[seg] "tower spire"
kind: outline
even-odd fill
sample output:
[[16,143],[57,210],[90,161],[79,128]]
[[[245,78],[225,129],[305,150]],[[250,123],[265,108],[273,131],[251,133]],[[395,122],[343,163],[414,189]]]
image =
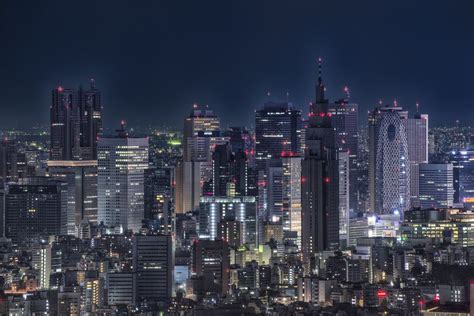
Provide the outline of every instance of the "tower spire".
[[320,56],[318,59],[318,81],[316,89],[316,103],[322,103],[325,101],[324,96],[325,88],[322,79],[322,59]]
[[322,85],[322,59],[320,56],[318,59],[318,85]]

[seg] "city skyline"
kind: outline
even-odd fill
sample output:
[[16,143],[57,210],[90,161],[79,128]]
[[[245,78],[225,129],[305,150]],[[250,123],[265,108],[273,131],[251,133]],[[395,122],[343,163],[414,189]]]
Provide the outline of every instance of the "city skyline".
[[[0,5],[0,37],[13,16],[15,28],[6,41],[13,50],[0,50],[0,67],[8,60],[4,75],[15,69],[15,75],[0,93],[0,298],[0,315],[103,316],[136,315],[340,315],[474,316],[474,141],[470,124],[472,48],[471,42],[463,52],[457,47],[472,36],[474,28],[455,31],[474,22],[470,4],[411,3],[407,1],[330,4],[318,0],[291,4],[278,0],[246,4],[241,2],[168,4],[158,0],[133,6],[119,0],[107,4],[81,1],[80,6],[52,1],[28,4],[8,2]],[[48,106],[42,106],[43,94],[47,94]],[[33,63],[21,58],[37,55]],[[84,79],[85,73],[96,71],[92,78]],[[2,107],[7,99],[16,105]],[[41,123],[49,115],[49,127]],[[57,32],[43,32],[54,26]],[[19,85],[28,86],[16,94]]]
[[[24,4],[6,1],[1,11],[0,34],[9,48],[0,52],[0,83],[4,88],[0,96],[0,103],[3,113],[0,124],[6,127],[21,127],[25,121],[28,125],[46,123],[49,119],[43,114],[50,103],[47,92],[58,87],[73,88],[93,77],[102,93],[103,104],[107,114],[104,118],[104,127],[124,119],[132,125],[151,124],[180,126],[180,119],[193,103],[208,104],[221,115],[224,126],[251,125],[253,111],[266,101],[284,102],[289,91],[289,99],[297,109],[305,111],[311,98],[309,82],[316,78],[316,61],[319,55],[324,59],[327,83],[330,88],[327,93],[332,100],[344,97],[343,86],[349,86],[353,102],[359,104],[363,115],[381,99],[388,104],[395,99],[405,108],[413,112],[418,101],[421,111],[432,113],[431,120],[434,125],[452,125],[457,118],[465,125],[472,125],[467,115],[474,98],[470,73],[474,70],[474,64],[470,57],[473,53],[472,2],[465,1],[453,3],[404,1],[390,4],[381,4],[371,1],[365,5],[346,3],[342,6],[313,1],[290,6],[284,1],[253,3],[190,4],[183,8],[157,2],[145,4],[143,8],[129,8],[121,1],[111,11],[101,3],[76,7],[65,17],[61,13],[69,4],[50,2],[34,3],[35,14],[23,16]],[[35,28],[28,28],[19,22],[30,18]],[[87,24],[78,23],[83,15],[90,17]],[[20,93],[27,86],[29,94]],[[447,103],[452,111],[445,111]],[[82,47],[95,47],[87,51]]]

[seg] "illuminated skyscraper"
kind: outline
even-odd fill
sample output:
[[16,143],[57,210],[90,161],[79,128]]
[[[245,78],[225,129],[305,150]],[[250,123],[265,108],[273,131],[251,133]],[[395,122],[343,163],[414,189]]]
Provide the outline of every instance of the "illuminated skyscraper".
[[178,163],[176,171],[175,209],[177,214],[195,210],[199,207],[199,198],[203,194],[203,190],[211,191],[211,188],[205,188],[203,184],[212,182],[212,149],[217,145],[226,143],[228,139],[220,136],[220,120],[208,107],[204,108],[194,105],[190,115],[184,120],[183,139],[183,160]]
[[408,144],[406,130],[406,120],[408,116],[407,112],[395,104],[375,108],[369,115],[369,178],[370,210],[378,214],[389,214],[400,213],[402,216],[404,211],[410,208],[410,167],[408,153]]
[[420,176],[419,169],[419,165],[428,163],[428,114],[421,114],[417,113],[413,118],[409,118],[403,121],[406,123],[406,129],[409,161],[410,167],[410,191],[412,207],[419,205],[419,183],[418,181]]
[[433,208],[448,208],[453,206],[453,197],[454,193],[453,184],[453,164],[419,164],[419,204],[422,209]]
[[336,132],[336,145],[340,153],[341,152],[347,152],[349,156],[349,168],[347,171],[348,179],[349,203],[346,208],[353,210],[358,210],[359,185],[358,180],[359,173],[358,166],[358,144],[359,140],[358,121],[358,104],[350,102],[349,90],[346,86],[344,90],[346,94],[345,98],[337,101],[333,104],[329,104],[329,112],[332,115],[331,120]]
[[199,213],[199,234],[200,238],[214,240],[218,238],[221,225],[224,221],[229,220],[241,222],[242,236],[242,242],[256,247],[256,240],[257,236],[256,227],[256,200],[254,196],[232,197],[225,197],[205,196],[201,198]]
[[258,170],[265,170],[266,166],[266,161],[273,158],[278,158],[286,154],[297,154],[300,152],[301,140],[300,141],[302,124],[301,117],[301,111],[295,109],[291,107],[291,103],[286,102],[282,103],[268,102],[264,104],[264,108],[255,112],[255,136],[256,166]]
[[350,187],[350,180],[350,163],[351,159],[348,151],[342,151],[338,153],[339,169],[339,236],[340,242],[342,247],[347,246],[348,236],[349,214],[350,190],[357,190],[356,187]]
[[85,90],[81,87],[77,90],[60,87],[52,91],[52,101],[50,109],[51,138],[50,157],[51,160],[89,160],[97,158],[97,138],[102,135],[102,108],[100,96],[100,91],[96,89],[94,81],[91,80],[90,90]]
[[73,231],[77,230],[79,226],[84,220],[96,224],[97,222],[97,160],[91,160],[73,161],[51,160],[48,163],[48,176],[67,183],[68,191],[68,213],[73,215],[74,220],[68,224],[68,230]]
[[184,120],[183,141],[183,161],[210,161],[210,138],[220,136],[220,120],[206,105],[206,108],[201,108],[197,105],[194,105],[189,116]]
[[302,157],[282,157],[283,177],[283,189],[282,187],[283,195],[283,212],[282,217],[283,229],[297,233],[297,243],[300,248],[301,246],[302,223],[301,220],[301,173]]
[[50,285],[51,265],[52,253],[52,249],[50,244],[44,243],[33,246],[32,259],[32,267],[37,271],[38,275],[38,287],[41,289],[49,289]]
[[118,130],[117,136],[113,137],[103,137],[99,139],[98,150],[98,222],[103,224],[115,232],[122,232],[126,230],[130,230],[137,232],[142,226],[142,221],[144,218],[144,171],[148,166],[148,138],[130,137],[125,131],[122,124],[122,129]]
[[329,103],[324,95],[325,89],[321,75],[321,59],[319,59],[319,76],[316,88],[316,101],[310,105],[310,113],[309,124],[306,130],[305,154],[302,164],[302,248],[304,261],[309,263],[316,252],[338,247],[339,243],[339,195],[338,190],[339,186],[337,150],[335,139],[335,132],[331,122],[331,115],[328,111]]

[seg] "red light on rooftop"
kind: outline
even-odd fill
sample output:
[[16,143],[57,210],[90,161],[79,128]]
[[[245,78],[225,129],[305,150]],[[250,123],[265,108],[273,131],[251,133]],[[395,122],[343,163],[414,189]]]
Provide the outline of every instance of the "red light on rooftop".
[[330,178],[329,177],[325,177],[324,180],[325,183],[330,183]]
[[387,292],[384,290],[378,290],[377,293],[377,297],[379,298],[383,298],[387,297]]
[[60,92],[63,92],[64,90],[65,89],[61,86],[60,86],[56,89]]

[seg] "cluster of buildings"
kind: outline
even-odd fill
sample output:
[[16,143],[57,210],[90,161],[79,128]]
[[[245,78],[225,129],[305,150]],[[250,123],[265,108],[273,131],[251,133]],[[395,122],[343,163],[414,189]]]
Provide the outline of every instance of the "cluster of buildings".
[[379,105],[369,112],[367,128],[360,129],[358,105],[351,100],[347,87],[341,99],[334,102],[326,99],[320,59],[315,94],[307,116],[287,102],[269,101],[255,112],[255,129],[240,127],[222,128],[219,117],[207,106],[194,105],[180,132],[157,132],[145,135],[129,133],[123,123],[114,133],[106,134],[103,130],[100,92],[92,80],[89,88],[67,89],[59,87],[52,91],[50,141],[34,145],[7,137],[0,144],[0,231],[0,314],[21,315],[104,315],[179,314],[183,315],[226,314],[351,315],[377,313],[396,315],[469,315],[469,303],[474,291],[474,231],[474,154],[468,135],[458,126],[448,129],[430,129],[428,114],[411,115],[398,104]]

